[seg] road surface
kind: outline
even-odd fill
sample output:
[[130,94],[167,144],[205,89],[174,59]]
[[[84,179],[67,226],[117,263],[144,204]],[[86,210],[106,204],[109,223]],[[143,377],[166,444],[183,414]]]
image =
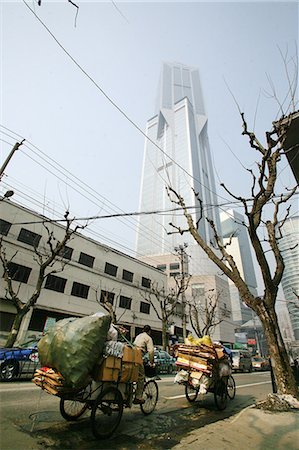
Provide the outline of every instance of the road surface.
[[[237,387],[237,393],[235,399],[229,402],[225,411],[218,411],[215,406],[213,395],[207,394],[191,405],[184,396],[184,387],[173,382],[174,376],[162,376],[158,382],[159,388],[159,399],[156,410],[149,416],[144,416],[140,411],[139,406],[134,406],[130,409],[125,409],[120,425],[115,435],[109,439],[109,448],[118,449],[149,449],[170,448],[177,443],[193,429],[234,415],[257,400],[265,398],[268,393],[272,392],[272,386],[269,371],[259,373],[234,374]],[[90,411],[86,412],[84,416],[76,422],[66,422],[61,416],[59,410],[59,399],[44,392],[29,381],[17,381],[8,383],[0,383],[1,405],[1,450],[10,450],[73,449],[107,449],[107,441],[96,441],[92,433],[90,423]]]

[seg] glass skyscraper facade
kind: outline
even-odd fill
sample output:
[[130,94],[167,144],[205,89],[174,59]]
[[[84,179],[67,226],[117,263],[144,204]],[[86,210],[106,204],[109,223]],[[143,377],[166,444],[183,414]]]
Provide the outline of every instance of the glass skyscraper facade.
[[297,216],[286,220],[286,221],[281,229],[282,237],[279,241],[279,247],[283,257],[285,268],[282,280],[282,284],[284,295],[286,300],[294,335],[296,341],[299,341],[299,310],[298,305],[299,285],[299,249],[298,245],[299,239],[299,216]]
[[[251,293],[255,296],[257,296],[257,283],[251,251],[249,238],[247,228],[241,224],[244,222],[244,216],[233,209],[225,211],[221,211],[220,216],[223,240],[226,244],[230,243],[227,248],[228,252],[232,255],[240,273]],[[233,317],[234,322],[240,324],[247,322],[253,319],[254,315],[253,311],[243,303],[238,291],[233,282],[229,279],[230,292],[232,305]]]
[[[170,185],[177,193],[183,197],[195,222],[198,226],[199,232],[209,244],[213,244],[213,237],[211,229],[205,217],[213,220],[219,232],[220,225],[215,184],[207,130],[207,116],[205,111],[198,69],[175,63],[163,63],[156,106],[156,114],[147,123],[143,165],[139,207],[140,211],[173,210],[177,205],[171,202],[167,195],[166,186]],[[195,242],[190,233],[178,234],[166,234],[174,230],[169,224],[170,222],[181,229],[186,229],[186,220],[178,210],[161,214],[141,215],[139,219],[136,250],[138,256],[170,254],[174,248],[184,243],[188,243],[188,252],[191,257],[189,261],[191,273],[202,274],[215,273],[217,268],[207,257]],[[199,202],[193,192],[197,192],[204,208],[204,217],[199,222],[200,214]]]

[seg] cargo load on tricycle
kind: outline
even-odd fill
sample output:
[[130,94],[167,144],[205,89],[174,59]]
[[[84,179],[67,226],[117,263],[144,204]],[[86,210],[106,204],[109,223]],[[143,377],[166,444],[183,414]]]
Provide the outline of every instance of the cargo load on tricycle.
[[[142,350],[128,342],[122,342],[114,340],[108,340],[117,327],[111,326],[110,316],[100,314],[77,319],[65,319],[56,323],[39,342],[38,350],[42,367],[36,371],[32,381],[47,392],[60,398],[60,413],[68,421],[78,420],[88,408],[91,412],[91,425],[94,436],[99,439],[107,438],[113,434],[119,425],[123,412],[124,407],[131,407],[134,402],[136,386],[138,380],[140,367],[143,363]],[[146,379],[144,386],[144,400],[140,407],[143,414],[148,415],[154,411],[158,398],[158,387],[155,379]],[[146,367],[145,374],[149,373]]]
[[176,345],[175,354],[177,358],[176,365],[180,369],[175,378],[175,382],[185,385],[185,393],[186,397],[189,402],[194,402],[199,394],[213,393],[216,406],[220,411],[226,408],[228,398],[233,399],[235,395],[235,383],[232,374],[230,357],[226,349],[223,345],[212,342],[209,336],[199,339],[194,339],[191,335],[185,340],[185,344]]

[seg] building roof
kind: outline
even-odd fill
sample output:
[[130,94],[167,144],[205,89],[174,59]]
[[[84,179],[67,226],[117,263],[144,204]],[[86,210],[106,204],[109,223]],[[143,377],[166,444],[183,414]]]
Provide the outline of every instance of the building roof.
[[[276,122],[273,123],[275,129],[279,138],[283,144],[283,148],[287,158],[296,180],[299,184],[299,111],[292,113]],[[285,140],[283,140],[285,136]]]

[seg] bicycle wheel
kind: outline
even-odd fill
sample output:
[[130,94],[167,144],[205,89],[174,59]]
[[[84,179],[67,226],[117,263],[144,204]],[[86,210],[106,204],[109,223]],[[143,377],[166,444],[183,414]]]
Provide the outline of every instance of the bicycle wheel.
[[156,404],[158,400],[158,386],[155,380],[150,380],[145,383],[144,387],[143,394],[145,401],[145,403],[140,405],[141,411],[142,411],[144,415],[148,415],[152,413],[154,410],[156,406]]
[[63,418],[68,421],[74,421],[81,417],[87,409],[88,407],[87,403],[83,403],[79,401],[73,400],[65,400],[61,397],[60,404],[60,412]]
[[122,416],[123,410],[123,400],[122,396],[120,392],[117,388],[110,386],[102,391],[95,400],[93,404],[91,415],[92,426],[92,430],[95,437],[99,439],[104,439],[110,437],[114,432],[117,428],[120,422]]
[[226,408],[228,395],[227,394],[227,387],[226,383],[222,378],[215,383],[214,392],[214,398],[216,406],[218,410],[223,410]]
[[199,389],[195,388],[189,383],[188,382],[185,386],[185,395],[188,401],[191,403],[195,401],[197,397]]
[[232,400],[235,396],[236,392],[236,387],[234,378],[231,376],[228,377],[227,388],[227,393],[228,397]]

